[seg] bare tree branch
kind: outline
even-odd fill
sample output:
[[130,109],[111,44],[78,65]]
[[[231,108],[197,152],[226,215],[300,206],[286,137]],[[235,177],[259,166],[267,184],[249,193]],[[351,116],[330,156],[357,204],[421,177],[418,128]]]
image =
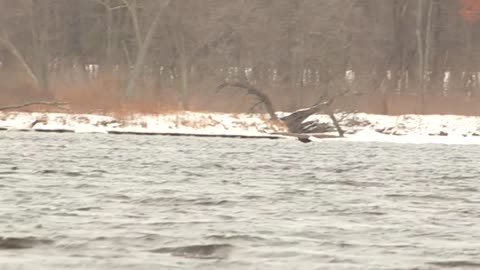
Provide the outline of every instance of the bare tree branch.
[[6,48],[11,52],[11,54],[15,56],[20,63],[23,68],[34,84],[37,88],[39,85],[39,81],[37,77],[32,70],[21,53],[19,51],[17,48],[11,41],[6,30],[2,28],[0,28],[0,43],[3,43]]
[[334,125],[334,126],[338,133],[340,137],[344,137],[344,134],[345,132],[341,127],[338,120],[336,118],[334,114],[330,112],[328,114]]
[[129,11],[134,29],[136,41],[137,41],[137,46],[142,49],[143,43],[142,33],[140,31],[139,23],[138,21],[137,8],[135,5],[135,1],[131,2],[127,0],[122,0],[122,1],[125,5]]
[[250,108],[251,113],[256,107],[257,107],[263,103],[260,101],[256,103]]
[[227,87],[234,87],[243,89],[247,91],[247,94],[255,96],[258,101],[253,107],[254,108],[260,104],[264,104],[272,120],[280,120],[286,124],[289,132],[297,134],[308,133],[312,129],[311,125],[316,123],[308,122],[303,122],[310,116],[323,110],[326,110],[334,125],[340,137],[343,137],[345,133],[340,126],[339,122],[331,111],[329,107],[333,100],[333,99],[324,100],[325,96],[323,94],[318,102],[317,102],[312,106],[308,108],[298,110],[285,117],[279,119],[275,112],[272,102],[268,96],[250,84],[237,82],[233,83],[226,82],[217,87],[217,92]]
[[129,79],[126,90],[127,97],[133,97],[136,86],[137,80],[141,75],[142,67],[144,66],[146,57],[154,35],[160,23],[161,16],[165,7],[169,5],[170,0],[166,0],[158,3],[157,12],[151,23],[149,27],[144,41],[142,42],[138,52],[134,67]]
[[275,120],[273,121],[279,120],[272,103],[269,97],[253,86],[247,83],[232,83],[226,82],[217,87],[217,91],[221,91],[223,89],[227,87],[234,87],[243,89],[247,91],[247,94],[255,96],[258,99],[259,103],[263,103],[264,104],[266,109],[270,116],[271,120]]
[[9,106],[4,107],[0,107],[0,111],[5,111],[9,110],[18,109],[30,106],[37,105],[41,105],[58,107],[68,105],[68,103],[62,102],[48,102],[39,101],[35,102],[30,102],[22,104]]

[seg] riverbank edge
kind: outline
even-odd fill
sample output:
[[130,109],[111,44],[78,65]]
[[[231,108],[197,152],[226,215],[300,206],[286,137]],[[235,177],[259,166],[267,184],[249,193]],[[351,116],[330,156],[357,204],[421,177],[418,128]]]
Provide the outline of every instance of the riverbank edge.
[[[299,134],[289,134],[281,123],[271,122],[265,114],[242,114],[191,112],[185,112],[150,115],[144,114],[137,114],[124,117],[117,117],[105,114],[83,114],[36,112],[0,112],[0,130],[7,131],[23,131],[69,133],[102,133],[116,135],[178,136],[266,139],[276,139],[292,137],[298,137]],[[360,113],[340,114],[342,127],[345,131],[345,140],[378,141],[404,140],[414,142],[419,141],[423,142],[434,141],[452,141],[460,142],[463,138],[464,143],[471,143],[472,140],[480,142],[480,117],[452,115],[409,115],[391,116]],[[327,115],[318,114],[308,117],[307,121],[317,121],[325,125],[325,132],[320,134],[301,134],[302,137],[310,137],[314,139],[336,139],[334,128]],[[289,113],[278,112],[279,117]]]

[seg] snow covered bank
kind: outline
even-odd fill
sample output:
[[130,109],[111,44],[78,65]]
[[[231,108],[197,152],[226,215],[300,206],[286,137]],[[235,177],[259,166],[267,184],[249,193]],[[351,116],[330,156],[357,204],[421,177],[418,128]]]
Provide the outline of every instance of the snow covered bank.
[[102,115],[80,114],[52,113],[0,112],[0,129],[8,130],[35,131],[50,131],[84,133],[140,134],[149,135],[188,135],[234,137],[243,137],[278,138],[278,136],[270,134],[284,131],[283,128],[273,124],[261,115],[233,114],[207,113],[186,112],[175,114],[145,115],[134,115],[124,118],[117,118],[112,116]]
[[[277,134],[286,132],[285,127],[275,123],[271,123],[265,115],[257,114],[233,114],[188,112],[154,115],[135,115],[125,118],[117,118],[105,115],[50,113],[0,112],[0,130],[49,131],[85,133],[104,133],[121,134],[125,133],[151,135],[188,135],[234,137],[278,138],[283,136]],[[388,116],[357,113],[342,117],[341,126],[346,132],[346,137],[338,140],[357,141],[379,141],[405,143],[443,143],[466,144],[480,144],[480,117],[474,117],[447,115],[429,115],[425,116],[415,115]],[[336,134],[328,115],[315,115],[309,117],[306,121],[318,121],[325,124],[326,134]]]
[[[405,143],[419,143],[417,144],[430,143],[465,144],[480,144],[480,117],[463,116],[453,115],[406,115],[396,116],[376,115],[360,113],[348,115],[342,122],[342,126],[346,132],[346,137],[342,140],[357,141],[388,142]],[[325,115],[315,115],[306,120],[315,120],[328,123],[329,117]]]

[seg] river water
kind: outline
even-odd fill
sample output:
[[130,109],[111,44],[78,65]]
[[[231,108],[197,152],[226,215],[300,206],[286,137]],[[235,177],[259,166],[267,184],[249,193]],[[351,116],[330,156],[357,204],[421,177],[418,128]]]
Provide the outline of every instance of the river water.
[[77,134],[53,134],[10,132],[0,132],[0,269],[475,269],[480,268],[480,146],[420,145],[328,141],[305,144],[292,140],[246,140],[236,139],[128,136]]

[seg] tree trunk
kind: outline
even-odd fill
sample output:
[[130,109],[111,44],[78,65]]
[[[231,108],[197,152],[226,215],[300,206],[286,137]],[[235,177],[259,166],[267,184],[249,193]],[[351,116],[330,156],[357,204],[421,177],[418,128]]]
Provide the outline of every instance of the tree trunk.
[[113,18],[112,9],[110,5],[110,0],[107,0],[105,8],[106,10],[106,19],[107,23],[106,28],[107,33],[106,42],[106,61],[107,67],[109,70],[112,63],[112,39],[113,33],[112,35],[113,25]]
[[126,5],[131,17],[135,36],[139,50],[141,50],[143,43],[142,32],[141,34],[138,18],[138,14],[136,4],[136,0],[130,2],[129,0],[123,0],[123,3]]
[[302,102],[301,75],[302,68],[301,59],[302,43],[299,24],[300,18],[299,14],[300,4],[299,0],[292,0],[291,3],[291,15],[290,20],[288,26],[288,33],[287,31],[289,45],[288,43],[289,62],[289,89],[292,102],[292,108],[298,108]]
[[423,21],[423,0],[418,0],[417,17],[416,35],[417,39],[418,64],[418,82],[419,90],[421,98],[420,111],[423,112],[424,108],[424,98],[425,100],[424,93],[424,87],[425,81],[424,74],[425,76],[424,70],[425,72],[424,65],[424,43],[422,31]]
[[[433,18],[434,2],[433,0],[429,0],[429,5],[427,19],[427,25],[425,37],[425,51],[424,70],[424,74],[428,74],[428,82],[423,84],[423,94],[424,98],[425,98],[427,87],[427,83],[429,86],[431,82],[430,78],[431,64],[431,56],[433,41]],[[422,102],[424,102],[423,107],[425,106],[425,100]],[[424,110],[423,113],[425,112]]]
[[[159,9],[148,29],[145,39],[142,43],[142,45],[137,55],[133,71],[131,72],[126,91],[127,98],[131,98],[134,97],[137,84],[137,81],[141,74],[143,69],[148,51],[153,39],[153,37],[159,25],[163,9],[164,8],[159,8]],[[165,1],[161,7],[168,5],[169,1]]]
[[49,53],[47,41],[48,41],[48,12],[50,8],[49,6],[50,2],[47,0],[32,0],[32,33],[34,52],[33,50],[34,60],[32,66],[38,80],[40,88],[45,92],[48,92],[49,86],[49,78],[48,69]]
[[189,64],[186,46],[185,41],[185,36],[182,28],[183,27],[179,26],[173,30],[174,41],[175,45],[175,49],[177,56],[177,65],[179,69],[179,80],[180,78],[179,84],[180,108],[183,110],[188,110],[189,106],[189,76],[190,72],[189,71]]

